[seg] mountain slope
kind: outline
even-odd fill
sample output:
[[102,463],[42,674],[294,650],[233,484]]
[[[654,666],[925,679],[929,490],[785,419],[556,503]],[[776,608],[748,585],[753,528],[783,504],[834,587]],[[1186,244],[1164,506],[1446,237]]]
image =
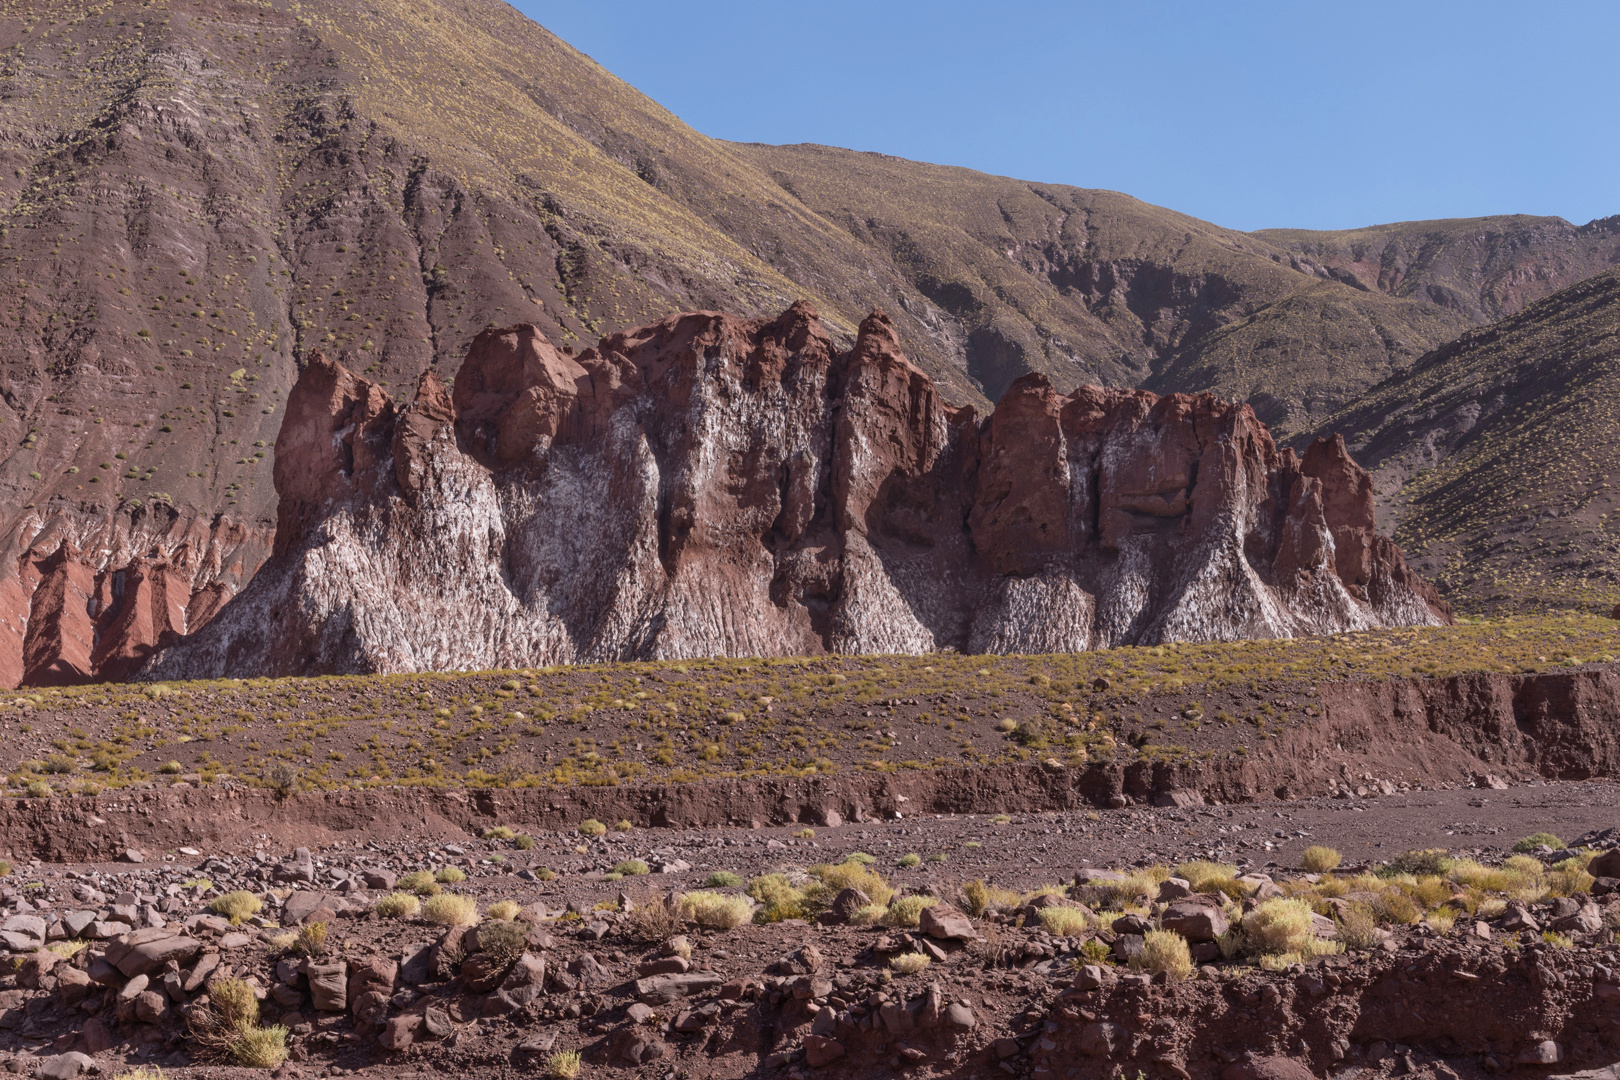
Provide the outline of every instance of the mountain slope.
[[[754,318],[808,299],[842,348],[871,308],[885,308],[907,353],[951,402],[984,405],[1024,372],[1042,371],[1063,391],[1086,381],[1247,397],[1284,432],[1297,431],[1484,314],[1425,298],[1424,281],[1467,290],[1445,259],[1416,260],[1391,292],[1371,289],[1327,255],[1294,250],[1323,240],[1240,234],[1112,193],[1029,183],[829,148],[745,146],[710,140],[498,0],[272,0],[251,4],[212,0],[0,1],[0,453],[0,684],[15,682],[25,653],[71,656],[63,681],[136,665],[165,635],[193,630],[249,579],[270,551],[276,501],[266,472],[286,396],[313,349],[323,348],[378,385],[399,392],[431,366],[451,380],[472,339],[487,326],[532,322],[550,339],[575,348],[679,310],[711,309]],[[1524,281],[1510,289],[1480,279],[1479,311],[1488,314],[1552,290],[1612,252],[1612,230],[1555,223],[1531,227],[1511,264]]]
[[[828,147],[738,145],[792,195],[899,267],[910,283],[962,323],[968,370],[991,395],[1023,370],[1040,370],[1064,388],[1084,381],[1145,386],[1160,392],[1212,390],[1251,402],[1262,419],[1286,432],[1308,428],[1376,382],[1447,340],[1620,260],[1620,217],[1577,228],[1560,219],[1523,217],[1410,223],[1342,233],[1272,230],[1246,235],[1111,192],[1029,182]],[[1376,254],[1387,267],[1383,277],[1368,271],[1366,261]]]
[[1418,569],[1433,578],[1450,600],[1466,608],[1497,610],[1534,605],[1608,611],[1620,595],[1620,408],[1620,271],[1609,271],[1572,286],[1484,329],[1474,331],[1424,357],[1412,370],[1381,384],[1356,405],[1328,419],[1321,429],[1343,431],[1358,459],[1371,468],[1383,503],[1381,514]]

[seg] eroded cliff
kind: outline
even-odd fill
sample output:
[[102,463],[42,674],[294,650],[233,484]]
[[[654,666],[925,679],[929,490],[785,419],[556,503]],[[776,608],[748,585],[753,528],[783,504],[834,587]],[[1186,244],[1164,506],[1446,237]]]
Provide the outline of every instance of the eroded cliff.
[[1018,379],[988,418],[943,403],[929,378],[907,360],[886,315],[873,313],[848,351],[837,350],[812,308],[799,303],[774,321],[745,321],[710,312],[687,313],[605,339],[579,356],[555,349],[533,325],[486,331],[475,341],[449,390],[429,371],[408,405],[321,355],[307,365],[291,395],[276,449],[275,484],[281,500],[274,554],[245,591],[204,628],[159,655],[149,670],[157,678],[494,668],[577,661],[841,652],[1052,652],[1169,641],[1270,637],[1449,620],[1448,608],[1373,528],[1372,487],[1337,439],[1320,441],[1301,458],[1277,447],[1250,409],[1215,397],[1082,388],[1064,397],[1040,374]]

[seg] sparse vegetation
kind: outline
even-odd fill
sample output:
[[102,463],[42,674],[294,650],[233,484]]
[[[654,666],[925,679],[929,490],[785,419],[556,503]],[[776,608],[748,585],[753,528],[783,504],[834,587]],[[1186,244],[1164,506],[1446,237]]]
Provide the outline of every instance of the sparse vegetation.
[[211,911],[225,917],[234,925],[239,925],[245,920],[259,913],[263,907],[263,902],[256,894],[242,890],[237,890],[214,897],[209,906]]
[[726,871],[717,871],[708,875],[703,884],[706,889],[730,888],[744,885],[744,879],[737,874]]
[[729,930],[746,922],[752,917],[754,908],[748,897],[736,894],[721,894],[705,890],[684,894],[681,898],[681,911],[684,917],[701,927],[708,929]]
[[521,905],[512,900],[501,900],[490,905],[485,913],[488,919],[505,922],[516,920],[523,910]]
[[1089,923],[1084,911],[1074,907],[1057,906],[1039,909],[1039,921],[1044,928],[1056,936],[1069,937],[1079,936],[1087,932]]
[[902,975],[910,975],[919,973],[929,967],[931,963],[931,957],[921,953],[913,952],[899,954],[890,959],[889,966],[895,973]]
[[577,1049],[554,1052],[547,1060],[546,1073],[553,1080],[575,1080],[580,1074],[582,1066],[582,1055]]
[[1182,981],[1191,974],[1193,967],[1189,945],[1183,937],[1173,932],[1151,930],[1145,934],[1143,950],[1132,958],[1130,966],[1135,970],[1153,974],[1164,973],[1171,982]]
[[428,898],[422,909],[422,917],[428,922],[444,926],[471,926],[478,923],[477,904],[472,898],[448,893],[439,893]]
[[1549,832],[1538,832],[1518,840],[1513,846],[1512,851],[1520,853],[1526,853],[1534,851],[1541,847],[1545,847],[1555,850],[1562,850],[1566,844],[1555,835]]
[[420,913],[421,903],[417,896],[409,892],[394,892],[375,901],[374,908],[382,918],[414,918]]
[[917,926],[923,909],[940,902],[938,897],[923,895],[897,896],[890,901],[882,921],[885,925],[898,928],[908,928]]
[[403,875],[398,878],[396,884],[399,889],[422,896],[432,896],[441,891],[432,873],[424,871],[415,871]]
[[1306,848],[1302,855],[1302,865],[1308,871],[1315,873],[1327,873],[1333,871],[1341,864],[1342,860],[1340,853],[1329,847],[1318,845],[1313,845]]
[[594,819],[585,819],[578,827],[578,832],[583,835],[591,837],[603,836],[608,831],[606,825]]
[[297,931],[289,950],[296,955],[307,958],[316,958],[324,955],[327,950],[328,925],[319,921],[306,924]]

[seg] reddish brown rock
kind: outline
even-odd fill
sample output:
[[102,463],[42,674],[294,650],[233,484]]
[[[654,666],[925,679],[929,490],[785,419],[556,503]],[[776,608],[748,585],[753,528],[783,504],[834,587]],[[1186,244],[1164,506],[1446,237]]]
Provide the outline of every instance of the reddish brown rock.
[[204,627],[267,557],[271,539],[223,518],[211,524],[182,516],[161,502],[143,506],[131,503],[90,532],[76,516],[24,520],[0,548],[0,687],[63,685],[129,677],[161,646]]
[[1249,408],[1208,395],[1168,395],[1084,387],[1064,397],[1040,375],[1018,379],[989,418],[947,406],[900,350],[891,322],[875,311],[848,352],[837,350],[808,305],[797,304],[775,320],[748,322],[700,311],[606,338],[576,358],[555,350],[532,325],[486,331],[473,344],[450,393],[429,373],[402,409],[377,386],[322,357],[313,358],[290,397],[275,460],[280,509],[274,559],[207,627],[166,650],[149,670],[157,678],[506,667],[589,660],[953,649],[992,652],[1071,651],[1134,643],[1282,636],[1449,620],[1449,610],[1372,528],[1370,482],[1336,440],[1317,443],[1302,460],[1277,446]]

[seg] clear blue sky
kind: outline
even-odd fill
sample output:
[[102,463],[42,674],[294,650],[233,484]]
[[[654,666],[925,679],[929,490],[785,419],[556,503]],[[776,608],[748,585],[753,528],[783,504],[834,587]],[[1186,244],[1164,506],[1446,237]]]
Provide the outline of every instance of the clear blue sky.
[[1387,0],[1062,3],[1014,0],[998,3],[727,0],[516,0],[517,7],[706,134],[737,141],[829,143],[1036,180],[1114,189],[1231,227],[1339,228],[1393,221],[1517,212],[1562,216],[1578,223],[1620,212],[1620,86],[1615,76],[1620,3]]

